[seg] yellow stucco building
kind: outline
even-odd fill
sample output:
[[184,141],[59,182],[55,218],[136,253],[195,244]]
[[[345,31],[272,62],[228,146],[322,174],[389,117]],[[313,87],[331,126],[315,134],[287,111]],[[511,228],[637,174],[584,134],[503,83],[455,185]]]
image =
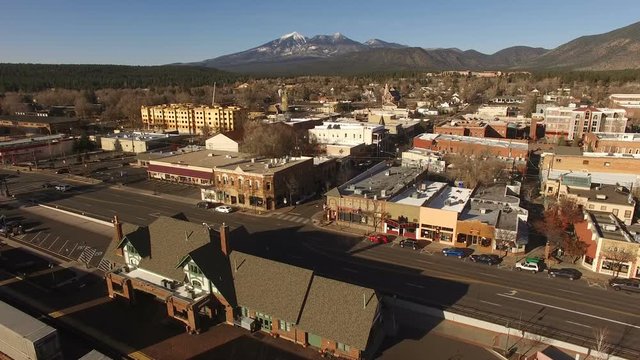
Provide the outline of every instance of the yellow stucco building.
[[243,109],[237,106],[227,106],[225,107],[217,105],[211,106],[205,105],[183,104],[164,104],[153,106],[141,106],[141,115],[143,124],[149,129],[158,130],[177,131],[182,134],[192,134],[199,135],[203,134],[202,128],[206,126],[210,129],[210,133],[217,133],[231,131],[238,129],[242,127],[247,118],[247,112]]

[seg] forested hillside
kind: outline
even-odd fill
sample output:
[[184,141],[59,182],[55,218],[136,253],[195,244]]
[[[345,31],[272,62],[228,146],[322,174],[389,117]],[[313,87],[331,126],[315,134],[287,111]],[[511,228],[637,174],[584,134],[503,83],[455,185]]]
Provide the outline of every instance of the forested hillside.
[[13,91],[37,91],[52,88],[91,90],[107,88],[117,89],[122,88],[143,88],[173,86],[194,87],[211,85],[215,82],[221,83],[238,80],[240,76],[211,68],[179,66],[130,66],[108,65],[61,65],[39,64],[0,64],[0,92]]

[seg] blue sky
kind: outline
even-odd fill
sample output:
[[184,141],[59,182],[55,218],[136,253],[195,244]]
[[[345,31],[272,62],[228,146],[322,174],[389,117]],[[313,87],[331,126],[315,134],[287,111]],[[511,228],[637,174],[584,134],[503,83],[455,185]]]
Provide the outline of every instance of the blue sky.
[[474,0],[441,1],[429,0],[322,0],[225,0],[192,1],[106,0],[0,0],[0,62],[67,63],[99,63],[145,65],[197,61],[248,49],[294,31],[307,36],[340,32],[359,42],[374,38],[422,47],[454,47],[491,53],[514,44],[552,48],[579,36],[605,32],[640,21],[640,0],[536,0]]

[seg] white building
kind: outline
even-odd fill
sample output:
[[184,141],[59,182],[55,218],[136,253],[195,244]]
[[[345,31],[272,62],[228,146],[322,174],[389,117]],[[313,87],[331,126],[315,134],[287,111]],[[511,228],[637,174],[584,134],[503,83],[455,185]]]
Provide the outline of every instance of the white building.
[[385,129],[384,125],[379,125],[368,123],[351,122],[341,121],[327,121],[309,130],[309,138],[314,139],[320,144],[347,145],[355,145],[364,143],[366,145],[378,144],[383,138]]
[[576,137],[582,137],[583,134],[594,132],[624,133],[626,128],[627,122],[626,111],[622,109],[586,107],[548,107],[544,109],[544,116],[545,133],[547,137],[563,137],[567,140],[572,140]]
[[103,136],[100,139],[101,149],[108,151],[119,151],[131,153],[143,153],[154,149],[158,149],[170,147],[172,138],[178,137],[180,135],[142,132],[133,131],[135,132],[117,132]]
[[402,153],[402,159],[401,161],[403,166],[412,167],[417,167],[426,169],[430,172],[444,172],[446,168],[446,164],[441,153],[435,151],[417,148],[412,148]]
[[608,97],[614,105],[623,107],[628,108],[640,108],[640,94],[613,94]]

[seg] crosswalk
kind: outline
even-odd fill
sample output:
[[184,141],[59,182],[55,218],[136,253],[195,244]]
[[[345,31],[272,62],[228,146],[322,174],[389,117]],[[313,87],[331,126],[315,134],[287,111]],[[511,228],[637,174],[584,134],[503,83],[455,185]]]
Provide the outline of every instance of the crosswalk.
[[311,222],[310,218],[305,218],[300,216],[284,214],[274,214],[276,215],[272,215],[272,217],[291,222],[301,223],[302,224],[307,224]]
[[91,247],[85,247],[85,248],[81,254],[78,259],[78,261],[85,264],[89,264],[92,259],[96,253],[98,251],[97,250]]

